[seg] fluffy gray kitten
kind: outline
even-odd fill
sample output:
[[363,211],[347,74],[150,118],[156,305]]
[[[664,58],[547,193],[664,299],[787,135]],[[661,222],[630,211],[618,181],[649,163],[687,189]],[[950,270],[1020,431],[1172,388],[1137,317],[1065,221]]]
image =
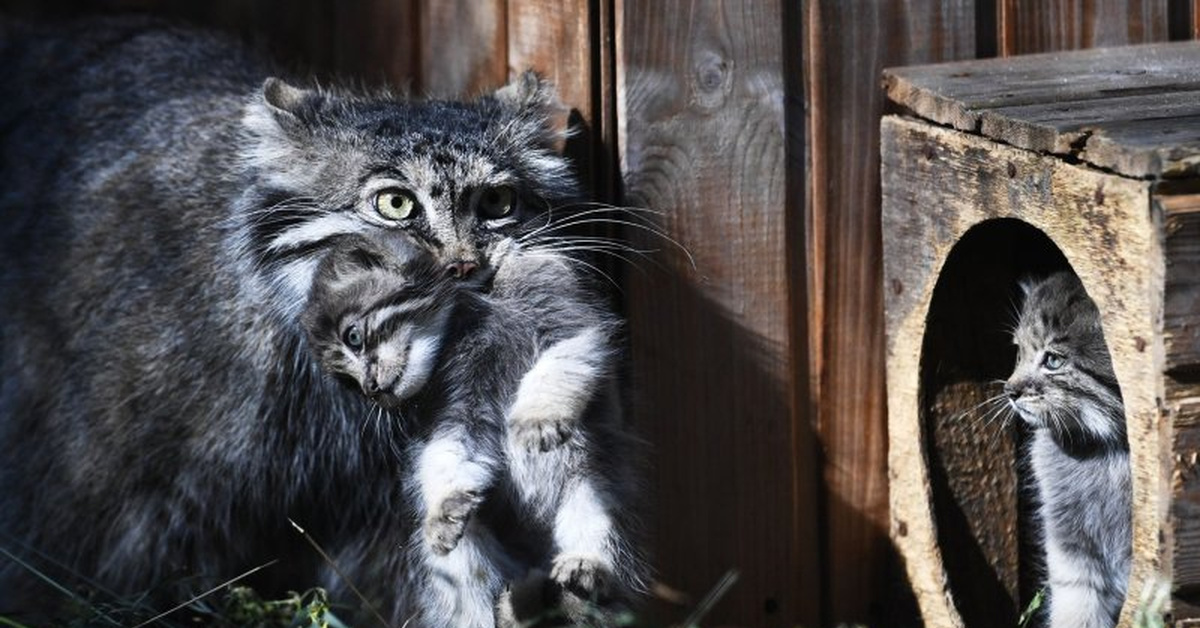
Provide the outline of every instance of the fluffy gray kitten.
[[[357,238],[337,247],[322,263],[304,319],[323,366],[333,375],[350,378],[363,393],[422,428],[411,449],[413,464],[407,486],[419,530],[408,545],[411,569],[407,590],[413,606],[411,618],[419,626],[491,626],[498,610],[500,624],[516,625],[511,609],[496,603],[506,585],[533,568],[544,568],[565,594],[576,621],[604,621],[604,615],[586,614],[588,600],[609,608],[644,589],[645,566],[635,540],[636,489],[632,472],[636,449],[623,432],[620,410],[613,389],[614,336],[620,325],[560,255],[508,249],[487,293],[429,272],[424,260],[396,254],[395,245]],[[423,390],[410,382],[423,382],[436,360],[435,377]],[[457,288],[457,298],[447,298],[441,285]],[[420,392],[415,404],[405,404]]]
[[1050,628],[1080,627],[1102,628],[1114,625],[1125,596],[1131,553],[1131,494],[1129,458],[1122,398],[1103,336],[1099,312],[1074,273],[1063,271],[1037,282],[1022,285],[1026,297],[1013,338],[1019,352],[1016,368],[1004,387],[1013,409],[1034,431],[1029,457],[1040,500],[1039,512],[1046,557]]
[[[291,528],[289,517],[304,526],[383,613],[402,608],[405,557],[379,548],[399,547],[410,532],[395,521],[403,506],[394,489],[408,464],[395,453],[405,438],[390,423],[371,433],[361,428],[373,409],[362,396],[328,380],[312,357],[299,318],[322,255],[346,235],[397,236],[429,252],[443,271],[463,277],[478,269],[497,272],[493,251],[545,222],[545,210],[574,200],[577,189],[565,162],[554,153],[546,116],[550,90],[531,74],[473,102],[413,102],[389,95],[303,89],[270,78],[270,67],[225,38],[142,19],[109,19],[31,27],[0,23],[0,51],[4,96],[0,103],[0,424],[0,544],[70,587],[83,582],[129,600],[152,588],[157,608],[276,558],[283,562],[257,573],[252,582],[267,594],[325,585],[341,600],[357,604],[338,579]],[[65,607],[62,596],[15,562],[0,559],[0,612],[36,623]]]

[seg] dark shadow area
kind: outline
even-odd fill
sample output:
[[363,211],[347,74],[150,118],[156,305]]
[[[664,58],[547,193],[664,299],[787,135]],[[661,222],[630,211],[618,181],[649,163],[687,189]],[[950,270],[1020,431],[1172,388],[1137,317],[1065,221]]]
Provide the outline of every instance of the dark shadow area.
[[921,406],[939,543],[956,605],[968,627],[1012,627],[1037,589],[1043,562],[1032,525],[1034,497],[1028,489],[1028,476],[1020,462],[1025,435],[1007,417],[998,396],[1014,366],[1016,353],[1010,337],[1020,302],[1018,280],[1028,276],[1042,276],[1069,266],[1058,247],[1041,231],[1014,218],[983,222],[968,231],[949,254],[933,294],[922,349],[920,383]]

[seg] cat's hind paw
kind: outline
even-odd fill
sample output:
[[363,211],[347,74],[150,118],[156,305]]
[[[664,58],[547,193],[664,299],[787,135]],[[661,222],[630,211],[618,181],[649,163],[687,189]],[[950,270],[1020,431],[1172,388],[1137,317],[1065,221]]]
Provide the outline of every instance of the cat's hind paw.
[[431,550],[438,555],[446,555],[457,546],[463,535],[470,517],[483,499],[479,493],[471,491],[455,491],[434,506],[426,517],[423,528],[424,537]]
[[605,594],[611,576],[608,567],[596,557],[587,555],[573,554],[560,554],[554,558],[550,575],[553,580],[566,590],[582,593],[587,597]]
[[570,439],[573,429],[573,421],[568,419],[538,417],[540,418],[513,417],[508,424],[508,430],[517,447],[526,451],[537,451],[546,452],[560,447]]

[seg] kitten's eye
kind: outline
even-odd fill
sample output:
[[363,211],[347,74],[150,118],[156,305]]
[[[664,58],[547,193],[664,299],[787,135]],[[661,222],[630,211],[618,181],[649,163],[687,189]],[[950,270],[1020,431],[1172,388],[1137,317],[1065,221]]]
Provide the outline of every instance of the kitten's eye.
[[343,331],[342,340],[347,346],[356,351],[361,350],[364,343],[364,338],[361,328],[356,324],[352,324]]
[[374,209],[383,217],[389,220],[405,220],[415,216],[417,209],[417,203],[410,193],[397,189],[386,189],[377,193],[374,198]]
[[477,212],[486,218],[493,219],[503,218],[511,214],[514,208],[515,195],[512,189],[508,187],[496,187],[482,190],[477,202]]
[[1065,357],[1060,354],[1051,351],[1047,351],[1044,355],[1042,362],[1042,366],[1048,370],[1052,371],[1061,369],[1065,364]]

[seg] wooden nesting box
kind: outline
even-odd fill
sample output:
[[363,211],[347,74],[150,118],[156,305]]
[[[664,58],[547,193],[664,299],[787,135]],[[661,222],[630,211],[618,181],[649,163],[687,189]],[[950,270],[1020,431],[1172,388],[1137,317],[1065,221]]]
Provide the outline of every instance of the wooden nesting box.
[[998,394],[1016,359],[1009,334],[1019,302],[1017,280],[1068,266],[1077,273],[1102,314],[1104,331],[1125,402],[1134,485],[1133,567],[1121,623],[1127,626],[1146,586],[1163,581],[1171,583],[1170,619],[1178,625],[1200,625],[1200,43],[1178,43],[901,68],[885,71],[886,93],[902,113],[882,120],[882,190],[892,531],[928,626],[1010,626],[1040,585],[1040,550],[1032,528],[1028,473],[1021,463],[1022,428],[999,417],[989,397]]

